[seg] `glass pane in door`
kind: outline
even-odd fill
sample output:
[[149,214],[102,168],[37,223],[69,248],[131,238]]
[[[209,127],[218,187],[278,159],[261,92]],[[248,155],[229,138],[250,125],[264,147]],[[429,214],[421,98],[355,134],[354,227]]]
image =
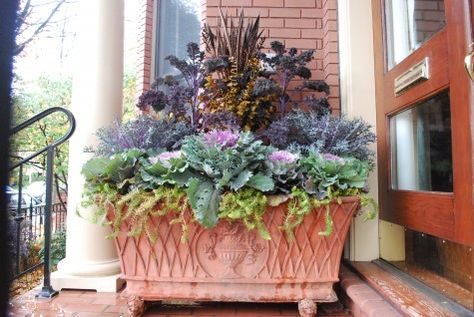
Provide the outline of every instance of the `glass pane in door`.
[[444,0],[385,0],[385,20],[388,67],[390,69],[400,62],[427,40],[440,30],[445,26]]
[[406,190],[452,192],[453,188],[452,156],[451,141],[451,118],[449,96],[449,91],[445,91],[393,116],[390,119],[391,175],[391,189]]

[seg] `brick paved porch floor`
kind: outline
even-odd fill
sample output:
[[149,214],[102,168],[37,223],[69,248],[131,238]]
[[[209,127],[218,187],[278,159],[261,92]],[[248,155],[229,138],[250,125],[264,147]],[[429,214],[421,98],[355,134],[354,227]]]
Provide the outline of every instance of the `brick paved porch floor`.
[[[52,299],[35,299],[36,310],[32,316],[37,317],[50,317],[59,316],[56,309],[59,307],[65,311],[64,317],[109,317],[126,316],[126,307],[125,300],[121,298],[119,293],[97,293],[93,291],[80,291],[68,290],[62,292],[57,296]],[[246,303],[215,303],[193,304],[170,304],[159,306],[151,306],[147,311],[144,316],[149,317],[161,317],[168,316],[173,317],[196,316],[212,316],[216,317],[223,316],[253,316],[257,317],[284,316],[288,317],[293,316],[298,316],[296,304],[280,304],[272,303],[268,304]],[[330,304],[318,305],[318,316],[344,317],[353,316],[340,303]],[[23,305],[25,308],[25,301],[22,305],[17,299],[14,308],[11,312],[11,316],[26,316],[26,311],[18,306]],[[36,293],[38,291],[34,291],[23,297],[31,301],[33,297],[27,295]],[[27,305],[31,308],[35,305]]]

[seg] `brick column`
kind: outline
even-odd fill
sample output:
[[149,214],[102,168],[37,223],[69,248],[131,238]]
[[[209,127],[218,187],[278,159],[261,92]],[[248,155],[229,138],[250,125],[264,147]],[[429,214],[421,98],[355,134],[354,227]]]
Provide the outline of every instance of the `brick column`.
[[137,60],[138,66],[137,87],[137,97],[145,90],[149,89],[152,82],[152,62],[153,58],[152,55],[154,51],[153,48],[153,33],[154,23],[156,23],[156,19],[154,17],[154,0],[132,0],[135,1],[140,1],[140,6],[139,25],[137,35],[137,41],[138,53]]
[[322,6],[323,16],[322,20],[323,40],[322,44],[323,56],[323,66],[324,78],[331,88],[331,94],[329,101],[333,109],[340,110],[339,73],[339,56],[338,41],[337,0],[322,0]]

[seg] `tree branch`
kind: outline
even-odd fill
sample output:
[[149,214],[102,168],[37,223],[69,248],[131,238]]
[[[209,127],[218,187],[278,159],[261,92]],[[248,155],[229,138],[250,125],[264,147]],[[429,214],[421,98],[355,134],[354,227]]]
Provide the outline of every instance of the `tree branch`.
[[[27,39],[20,43],[16,44],[13,54],[16,56],[20,54],[28,44],[34,40],[45,28],[64,3],[66,3],[66,0],[58,0],[56,5],[49,14],[38,26],[35,30],[32,35],[30,35]],[[20,15],[22,18],[18,20],[19,22],[17,25],[17,38],[22,32],[20,31],[26,20],[26,18],[32,14],[31,4],[31,0],[27,0],[25,6]]]

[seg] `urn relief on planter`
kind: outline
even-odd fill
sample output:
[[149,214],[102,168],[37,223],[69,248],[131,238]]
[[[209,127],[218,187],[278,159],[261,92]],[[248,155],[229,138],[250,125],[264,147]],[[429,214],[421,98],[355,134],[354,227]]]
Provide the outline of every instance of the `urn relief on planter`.
[[[259,254],[265,250],[264,243],[261,238],[257,240],[257,234],[254,232],[249,232],[242,223],[238,222],[233,223],[223,222],[218,229],[202,233],[203,237],[200,237],[199,240],[208,241],[203,248],[198,244],[198,250],[205,250],[205,254],[207,255],[207,259],[200,260],[201,265],[208,268],[207,272],[213,272],[212,275],[224,279],[242,278],[250,274],[247,272],[242,272],[242,267],[247,266],[256,265]],[[202,256],[202,252],[198,252],[198,257]],[[219,265],[214,262],[218,259]],[[221,272],[216,275],[217,270]]]

